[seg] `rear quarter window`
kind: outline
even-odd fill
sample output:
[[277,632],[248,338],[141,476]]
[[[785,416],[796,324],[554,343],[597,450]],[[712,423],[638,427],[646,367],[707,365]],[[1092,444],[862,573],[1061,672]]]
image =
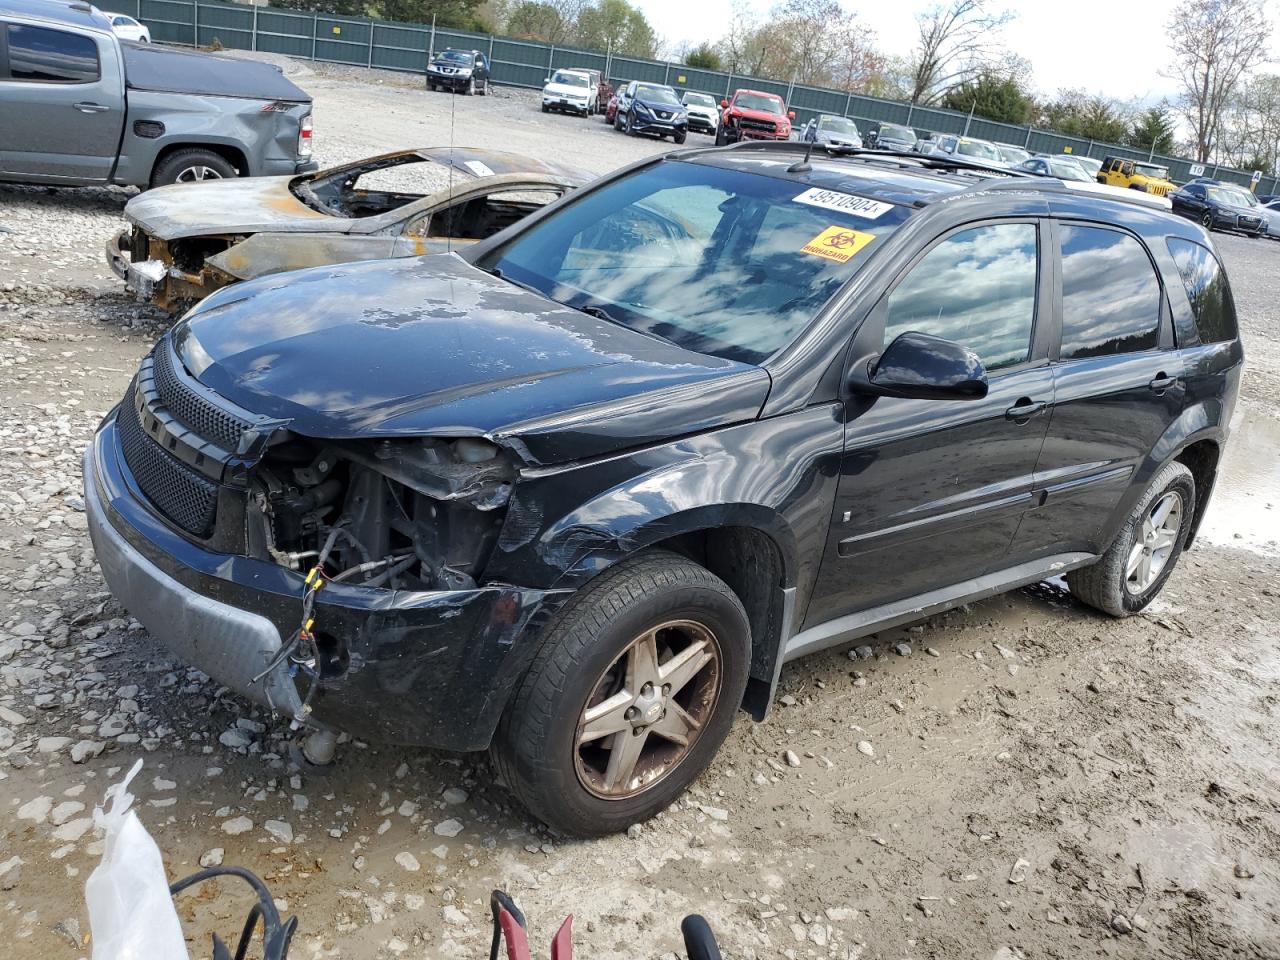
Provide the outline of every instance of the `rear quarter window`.
[[1193,313],[1200,338],[1203,343],[1215,343],[1234,340],[1237,335],[1237,324],[1233,300],[1226,276],[1218,260],[1210,250],[1196,242],[1179,238],[1168,238],[1166,242],[1180,274]]

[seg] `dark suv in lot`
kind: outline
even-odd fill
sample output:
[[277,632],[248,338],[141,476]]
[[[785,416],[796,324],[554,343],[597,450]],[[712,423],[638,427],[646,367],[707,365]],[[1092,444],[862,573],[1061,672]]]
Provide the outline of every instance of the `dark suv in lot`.
[[109,588],[158,639],[221,682],[303,724],[455,750],[491,750],[502,779],[537,816],[567,833],[615,832],[666,807],[713,758],[740,707],[763,720],[785,661],[1060,573],[1081,601],[1117,617],[1140,611],[1159,592],[1193,535],[1211,493],[1244,362],[1229,285],[1206,231],[1139,196],[1109,198],[1053,180],[974,169],[957,158],[874,154],[804,158],[805,144],[751,143],[651,157],[603,179],[455,254],[327,267],[250,281],[209,296],[158,343],[85,455],[86,504],[94,545]]

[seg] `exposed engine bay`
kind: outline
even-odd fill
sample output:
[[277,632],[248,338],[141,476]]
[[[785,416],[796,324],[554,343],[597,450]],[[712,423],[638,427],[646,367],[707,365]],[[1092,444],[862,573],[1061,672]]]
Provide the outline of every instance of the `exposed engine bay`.
[[481,565],[497,538],[516,473],[502,448],[481,438],[324,443],[281,431],[252,472],[246,523],[247,553],[304,572],[318,566],[326,580],[375,587],[412,590],[452,590],[473,588],[482,572]]

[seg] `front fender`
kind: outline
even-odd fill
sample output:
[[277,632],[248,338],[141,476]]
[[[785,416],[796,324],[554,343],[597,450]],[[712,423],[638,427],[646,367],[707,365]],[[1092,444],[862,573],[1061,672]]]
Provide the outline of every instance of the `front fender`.
[[815,579],[831,515],[842,442],[838,405],[831,404],[699,434],[596,461],[525,472],[517,485],[485,578],[531,585],[544,583],[548,589],[578,587],[626,556],[680,534],[726,527],[751,527],[768,535],[780,550],[785,584],[806,599]]

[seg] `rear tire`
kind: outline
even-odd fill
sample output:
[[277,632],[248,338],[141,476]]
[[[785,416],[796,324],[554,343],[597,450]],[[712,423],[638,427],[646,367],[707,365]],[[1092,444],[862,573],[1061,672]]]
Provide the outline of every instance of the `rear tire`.
[[[707,767],[728,734],[745,688],[750,658],[750,626],[740,600],[724,582],[699,565],[668,551],[655,551],[623,561],[583,587],[566,604],[547,628],[540,650],[509,702],[490,752],[499,774],[514,794],[535,816],[562,834],[593,836],[619,832],[664,810]],[[635,743],[632,765],[609,780],[615,755]],[[671,720],[688,734],[683,744],[655,731],[673,729]],[[604,723],[614,732],[587,734],[586,725]],[[672,668],[681,649],[688,655],[684,673]],[[637,659],[634,650],[657,650],[656,657]],[[657,684],[641,682],[649,675],[658,676]],[[661,661],[656,672],[641,667]],[[697,725],[684,725],[690,716],[699,720]]]
[[181,182],[198,182],[206,180],[234,178],[238,175],[234,166],[222,156],[209,150],[196,148],[178,150],[166,157],[153,169],[150,186],[156,187]]
[[[1182,551],[1193,522],[1196,502],[1194,477],[1182,463],[1172,462],[1161,469],[1136,504],[1114,541],[1096,564],[1068,572],[1066,579],[1073,595],[1086,604],[1115,617],[1127,617],[1142,610],[1155,598],[1171,574]],[[1169,532],[1175,520],[1176,515],[1176,532]]]

